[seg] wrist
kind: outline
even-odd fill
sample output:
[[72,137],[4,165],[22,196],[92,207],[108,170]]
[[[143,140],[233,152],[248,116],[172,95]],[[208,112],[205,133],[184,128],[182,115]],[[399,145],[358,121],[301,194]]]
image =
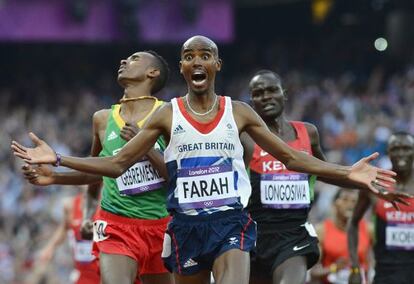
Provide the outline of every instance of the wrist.
[[54,164],[53,162],[53,166],[58,167],[61,165],[61,155],[59,153],[55,152],[56,160]]
[[332,263],[329,267],[329,272],[333,274],[336,273],[338,268],[336,264],[334,263]]
[[351,270],[351,273],[356,274],[360,273],[360,267],[357,265],[353,265],[350,270]]

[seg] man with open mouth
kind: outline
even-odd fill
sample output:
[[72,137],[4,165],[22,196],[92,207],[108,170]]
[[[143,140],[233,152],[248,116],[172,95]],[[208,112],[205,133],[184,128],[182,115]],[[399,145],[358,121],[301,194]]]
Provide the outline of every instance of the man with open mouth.
[[[203,36],[194,36],[183,44],[181,52],[180,71],[187,83],[188,93],[161,106],[149,119],[137,135],[133,138],[115,156],[98,158],[81,158],[58,155],[43,141],[32,135],[36,146],[32,148],[25,147],[15,141],[11,142],[14,154],[29,163],[44,163],[53,164],[57,162],[61,165],[79,170],[111,177],[118,177],[145,154],[162,134],[168,142],[163,156],[169,173],[167,206],[172,218],[164,238],[164,249],[162,255],[166,266],[174,272],[176,284],[209,283],[211,270],[217,284],[247,284],[249,280],[250,257],[249,253],[254,247],[256,239],[256,230],[254,222],[245,210],[251,191],[250,183],[243,159],[243,149],[240,139],[240,134],[246,132],[268,153],[279,158],[288,169],[348,182],[353,186],[384,196],[372,183],[385,186],[394,182],[394,172],[372,166],[368,163],[377,157],[377,153],[364,158],[352,166],[343,166],[325,162],[290,147],[271,132],[263,121],[249,105],[215,94],[215,75],[221,70],[222,64],[216,44],[211,40]],[[393,203],[399,199],[392,198]]]

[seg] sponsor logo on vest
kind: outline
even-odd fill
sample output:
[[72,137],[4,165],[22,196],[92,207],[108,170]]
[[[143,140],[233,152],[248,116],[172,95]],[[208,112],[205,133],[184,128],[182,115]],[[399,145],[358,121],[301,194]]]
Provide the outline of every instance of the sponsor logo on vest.
[[107,139],[107,141],[113,140],[117,138],[118,136],[113,130],[109,135]]
[[174,135],[184,133],[185,131],[181,125],[180,124],[174,129],[173,134]]

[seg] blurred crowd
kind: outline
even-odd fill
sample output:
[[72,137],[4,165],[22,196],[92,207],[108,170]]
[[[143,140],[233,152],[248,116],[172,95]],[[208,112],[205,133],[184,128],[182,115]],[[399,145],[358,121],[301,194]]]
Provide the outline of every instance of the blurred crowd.
[[[112,66],[111,70],[95,70],[86,78],[82,76],[90,70],[75,72],[70,70],[68,75],[54,65],[48,70],[37,71],[37,66],[22,66],[30,71],[24,72],[17,71],[17,79],[0,84],[0,210],[0,283],[28,283],[34,272],[39,251],[62,218],[62,197],[75,194],[79,188],[54,186],[43,188],[31,186],[22,177],[19,171],[22,163],[10,154],[10,143],[13,139],[30,146],[27,132],[32,131],[45,140],[59,153],[80,156],[88,155],[92,136],[91,121],[94,112],[117,102],[122,96],[122,90],[116,86],[115,73],[117,67]],[[319,129],[323,147],[329,161],[351,164],[363,156],[378,150],[382,156],[377,162],[384,167],[389,167],[389,163],[385,156],[387,139],[392,131],[403,130],[414,133],[414,66],[406,66],[391,73],[381,67],[374,68],[363,76],[355,71],[349,70],[328,74],[303,68],[284,68],[280,60],[263,65],[253,63],[255,59],[242,52],[238,55],[224,60],[223,73],[218,75],[218,93],[249,102],[248,84],[251,74],[264,67],[280,72],[282,83],[288,97],[286,114],[289,119],[307,121],[315,124]],[[71,269],[70,249],[64,246],[56,255],[48,273],[49,277],[41,283],[66,283]],[[318,197],[311,215],[312,222],[319,222],[330,214],[330,204],[335,191],[331,186],[317,184]],[[185,85],[177,70],[175,60],[166,59],[173,65],[171,80],[159,96],[165,100],[185,94]],[[86,61],[71,63],[76,66],[88,65]]]

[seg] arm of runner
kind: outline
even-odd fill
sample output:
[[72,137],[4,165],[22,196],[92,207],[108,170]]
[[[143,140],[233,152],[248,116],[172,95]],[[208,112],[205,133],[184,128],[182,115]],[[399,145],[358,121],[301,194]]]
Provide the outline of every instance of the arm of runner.
[[57,229],[49,240],[45,247],[41,250],[38,257],[39,257],[40,262],[46,264],[50,262],[58,246],[63,243],[66,238],[67,232],[69,228],[70,224],[70,215],[71,199],[65,199],[63,202],[63,221],[59,225]]
[[[82,223],[80,231],[83,239],[92,240],[93,238],[93,216],[95,213],[98,206],[99,200],[102,184],[102,177],[98,183],[90,184],[85,192],[85,196],[83,204],[83,214]],[[91,151],[91,157],[97,157],[102,150],[102,139],[103,141],[107,123],[108,117],[112,111],[109,110],[103,110],[95,113],[93,117],[93,131]]]
[[300,172],[305,172],[319,176],[340,180],[348,180],[354,187],[358,187],[370,190],[376,194],[380,191],[374,187],[373,183],[379,186],[388,187],[395,182],[394,178],[395,174],[393,171],[386,170],[375,167],[368,163],[378,157],[378,153],[373,154],[360,160],[352,166],[343,166],[322,161],[314,157],[291,148],[274,134],[270,132],[263,120],[255,113],[251,107],[244,103],[238,102],[234,102],[234,113],[241,132],[246,131],[261,148],[285,164],[288,169]]
[[[154,148],[151,148],[146,154],[146,156],[153,166],[166,181],[168,180],[168,172],[164,161],[163,154],[159,151]],[[122,128],[121,133],[121,138],[125,139],[127,141],[131,140],[139,132],[139,128],[133,124],[131,123],[126,123],[126,125]]]
[[254,142],[250,136],[248,134],[244,132],[245,133],[241,133],[240,138],[244,151],[243,159],[245,164],[246,168],[248,168],[251,160],[253,156],[254,148]]
[[349,280],[349,283],[361,283],[362,277],[360,271],[360,265],[358,257],[359,230],[359,223],[362,218],[369,207],[371,203],[370,196],[363,192],[360,192],[359,194],[357,203],[354,209],[353,214],[349,222],[348,227],[347,233],[348,241],[348,248],[350,257],[351,265],[351,272]]
[[149,151],[156,141],[159,136],[171,126],[167,123],[171,120],[171,108],[170,104],[165,104],[150,117],[142,130],[123,147],[115,156],[109,157],[99,157],[81,158],[57,155],[51,147],[32,133],[28,134],[36,146],[33,148],[26,147],[21,145],[15,141],[12,142],[12,147],[14,154],[30,164],[37,164],[42,163],[53,164],[57,164],[81,171],[115,178],[119,176],[131,166],[140,158]]

